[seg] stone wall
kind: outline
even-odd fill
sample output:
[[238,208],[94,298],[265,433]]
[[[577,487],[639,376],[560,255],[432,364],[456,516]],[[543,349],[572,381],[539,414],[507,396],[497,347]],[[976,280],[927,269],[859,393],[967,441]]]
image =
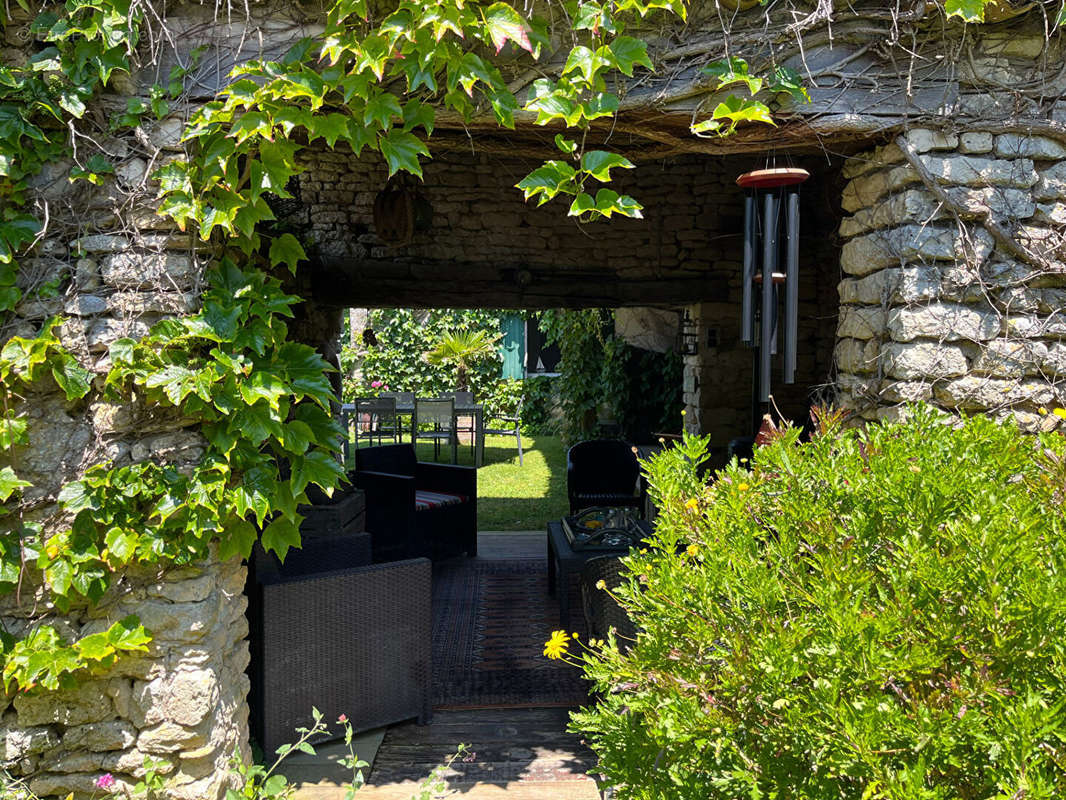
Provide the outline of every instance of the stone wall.
[[959,134],[913,129],[900,139],[848,163],[842,205],[852,215],[841,223],[843,279],[839,286],[841,309],[835,358],[841,402],[866,420],[895,414],[897,404],[920,399],[952,410],[1014,416],[1027,430],[1053,426],[1056,420],[1040,410],[1066,404],[1066,238],[1066,143],[1042,136],[970,130]]
[[[88,797],[94,794],[94,781],[107,772],[116,778],[116,790],[127,791],[143,776],[146,757],[159,761],[157,773],[167,775],[169,799],[203,800],[220,796],[226,785],[226,763],[236,750],[247,754],[247,626],[244,594],[245,570],[238,558],[224,563],[213,562],[160,574],[129,575],[117,583],[99,604],[45,619],[69,639],[96,633],[128,615],[135,613],[154,636],[148,654],[124,657],[105,674],[88,678],[74,690],[30,692],[0,699],[0,766],[40,797],[63,796]],[[16,607],[9,596],[0,610],[7,631],[18,634],[32,601]]]
[[[133,613],[154,636],[148,654],[125,658],[108,672],[90,677],[75,690],[0,696],[0,768],[38,796],[89,798],[99,775],[113,773],[120,789],[128,789],[142,776],[145,757],[165,759],[169,798],[196,800],[219,797],[225,790],[226,765],[235,751],[247,753],[247,626],[243,593],[246,571],[239,559],[153,573],[114,575],[112,591],[98,604],[60,614],[34,586],[39,577],[29,570],[19,594],[0,598],[0,626],[18,636],[32,617],[55,626],[67,642],[102,630]],[[89,465],[108,462],[118,467],[149,459],[186,469],[197,463],[204,450],[200,432],[175,413],[138,402],[110,402],[98,391],[110,364],[107,347],[119,337],[142,337],[155,321],[197,310],[204,257],[192,240],[155,215],[149,169],[177,153],[182,120],[174,118],[101,143],[115,156],[116,176],[98,187],[66,180],[71,162],[56,165],[34,181],[34,191],[50,213],[47,236],[21,265],[18,281],[25,297],[5,324],[0,341],[12,335],[34,336],[47,318],[61,315],[60,340],[93,376],[94,389],[84,401],[68,402],[55,386],[37,385],[22,401],[29,418],[29,446],[0,453],[0,466],[10,465],[34,485],[23,492],[23,518],[40,524],[49,535],[63,527],[54,500],[63,484],[80,476]]]

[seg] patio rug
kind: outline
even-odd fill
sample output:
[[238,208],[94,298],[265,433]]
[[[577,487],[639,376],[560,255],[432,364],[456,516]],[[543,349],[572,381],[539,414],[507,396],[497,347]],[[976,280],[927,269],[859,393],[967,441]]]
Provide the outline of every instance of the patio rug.
[[[548,594],[546,562],[535,559],[493,560],[474,559],[449,561],[435,567],[433,585],[433,675],[434,709],[576,706],[587,703],[588,695],[579,669],[563,662],[549,660],[542,654],[544,643],[559,625],[557,598]],[[571,591],[571,629],[587,639],[576,580]]]

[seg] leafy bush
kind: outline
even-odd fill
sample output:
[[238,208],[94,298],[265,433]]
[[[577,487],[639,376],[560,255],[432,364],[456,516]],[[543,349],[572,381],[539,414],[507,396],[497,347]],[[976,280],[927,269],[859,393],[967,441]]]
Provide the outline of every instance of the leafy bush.
[[650,549],[627,558],[628,576],[615,593],[641,630],[633,647],[622,654],[617,641],[588,650],[584,668],[602,697],[590,708],[574,716],[573,726],[587,734],[619,799],[778,798],[793,800],[1049,800],[1066,796],[1066,544],[1063,535],[1066,459],[1061,436],[1030,437],[981,416],[962,422],[919,407],[908,421],[843,431],[825,418],[808,444],[792,428],[758,451],[750,470],[733,463],[707,485],[699,467],[707,461],[710,441],[693,436],[649,462],[652,493],[662,512]]

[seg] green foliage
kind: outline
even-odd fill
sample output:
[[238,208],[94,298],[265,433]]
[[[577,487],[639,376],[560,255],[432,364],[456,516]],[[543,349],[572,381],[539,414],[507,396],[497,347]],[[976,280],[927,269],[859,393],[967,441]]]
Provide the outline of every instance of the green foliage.
[[559,367],[560,375],[553,387],[558,393],[562,416],[559,431],[566,440],[572,442],[595,436],[600,412],[607,411],[620,426],[622,435],[643,440],[653,431],[676,430],[681,405],[680,390],[682,365],[679,357],[674,353],[656,354],[631,347],[613,334],[613,313],[602,308],[576,311],[557,310],[540,313],[541,325],[549,342],[559,345],[561,356]]
[[455,388],[460,391],[468,391],[468,372],[479,362],[489,362],[496,366],[501,359],[497,344],[503,333],[492,334],[484,330],[459,330],[446,332],[430,350],[424,354],[425,361],[435,366],[444,366],[455,370]]
[[800,444],[798,429],[789,429],[758,451],[749,470],[735,462],[706,484],[710,441],[693,436],[649,462],[652,495],[661,512],[652,544],[626,558],[627,578],[614,593],[638,627],[637,640],[625,654],[614,643],[593,647],[584,662],[600,698],[591,708],[574,716],[574,727],[585,732],[620,800],[757,797],[802,800],[912,800],[1058,798],[1066,794],[1064,690],[1066,686],[1066,555],[1062,505],[1066,496],[1066,450],[1062,436],[1031,437],[982,416],[962,422],[916,407],[905,421],[842,431],[832,415],[822,415],[812,441]]
[[810,98],[800,76],[796,71],[786,67],[777,67],[768,78],[751,75],[746,61],[740,57],[730,56],[705,66],[701,72],[715,79],[718,90],[741,84],[748,90],[749,98],[729,95],[716,106],[709,118],[693,124],[690,129],[697,135],[712,132],[719,136],[727,136],[733,134],[742,122],[759,122],[775,126],[770,106],[754,98],[765,89],[768,94],[775,96],[787,94],[798,102],[809,102]]
[[[493,311],[474,311],[447,309],[420,311],[408,309],[383,309],[372,311],[368,325],[374,330],[378,345],[367,349],[363,355],[363,383],[357,386],[349,382],[345,388],[345,398],[377,394],[380,388],[370,386],[375,380],[384,383],[393,391],[414,391],[420,396],[434,396],[444,391],[457,389],[455,368],[443,363],[435,364],[419,356],[431,350],[443,339],[451,335],[482,332],[487,338],[500,330],[500,313]],[[490,396],[500,379],[501,356],[496,356],[473,362],[467,373],[469,387],[479,399]]]

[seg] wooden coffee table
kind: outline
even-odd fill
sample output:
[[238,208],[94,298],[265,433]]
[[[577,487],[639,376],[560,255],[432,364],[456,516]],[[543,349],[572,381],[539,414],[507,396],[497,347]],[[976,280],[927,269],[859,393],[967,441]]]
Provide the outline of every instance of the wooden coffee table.
[[[578,573],[585,562],[593,558],[608,555],[626,555],[628,551],[596,549],[574,551],[563,529],[561,521],[555,520],[547,523],[547,552],[549,593],[558,596],[561,627],[569,630],[569,595],[570,575]],[[637,520],[637,524],[645,531],[645,535],[651,534],[652,526],[643,520]]]

